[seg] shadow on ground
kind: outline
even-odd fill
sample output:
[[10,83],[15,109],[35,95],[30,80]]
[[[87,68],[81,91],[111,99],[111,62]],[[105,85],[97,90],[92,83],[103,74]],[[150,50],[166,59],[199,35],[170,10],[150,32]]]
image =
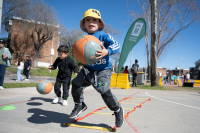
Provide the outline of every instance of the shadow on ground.
[[43,100],[44,102],[48,102],[52,103],[53,99],[52,98],[48,98],[38,97],[34,97],[30,98],[30,101],[39,100]]
[[[69,115],[67,114],[60,113],[52,111],[43,110],[38,108],[33,108],[28,110],[28,113],[33,113],[33,115],[31,117],[27,118],[27,122],[28,121],[32,123],[38,124],[55,123],[60,123],[61,128],[62,127],[66,127],[65,128],[69,126],[64,126],[64,123],[70,123],[75,120],[73,119],[69,119]],[[88,126],[95,126],[108,128],[110,127],[106,124],[96,124],[81,122],[77,122],[73,124],[76,124]]]

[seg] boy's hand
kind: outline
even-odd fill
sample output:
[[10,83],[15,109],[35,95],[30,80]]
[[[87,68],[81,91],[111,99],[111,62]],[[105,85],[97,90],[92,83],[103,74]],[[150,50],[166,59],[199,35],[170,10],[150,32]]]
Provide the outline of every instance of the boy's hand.
[[3,54],[3,58],[4,56],[5,58],[9,56],[7,54]]
[[78,74],[76,72],[75,74],[76,78]]
[[53,66],[49,66],[48,68],[47,66],[47,69],[51,69],[52,67]]
[[97,51],[96,55],[100,55],[97,57],[95,58],[100,60],[105,56],[109,54],[108,50],[102,45],[101,44],[102,50],[97,50]]

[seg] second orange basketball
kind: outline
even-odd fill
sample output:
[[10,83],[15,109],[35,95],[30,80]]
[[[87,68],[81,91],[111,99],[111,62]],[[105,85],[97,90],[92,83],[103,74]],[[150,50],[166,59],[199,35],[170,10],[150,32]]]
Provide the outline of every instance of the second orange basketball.
[[96,36],[88,35],[84,35],[86,36],[82,36],[78,38],[76,42],[72,45],[72,51],[73,55],[77,60],[83,64],[87,64],[88,65],[96,63],[99,60],[95,58],[99,56],[97,55],[96,54],[97,50],[102,50],[101,43],[98,38],[94,37]]

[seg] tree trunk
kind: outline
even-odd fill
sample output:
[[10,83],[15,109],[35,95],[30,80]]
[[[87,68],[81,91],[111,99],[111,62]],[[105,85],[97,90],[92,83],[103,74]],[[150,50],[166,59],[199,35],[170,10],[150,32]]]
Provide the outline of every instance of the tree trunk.
[[157,58],[156,49],[157,41],[156,37],[157,33],[157,0],[150,0],[151,6],[151,86],[157,86],[159,85],[157,81],[158,81],[157,63]]
[[38,63],[39,55],[39,50],[35,50],[34,58],[33,63],[33,67],[36,67],[34,68],[38,67]]
[[147,49],[147,70],[148,78],[146,79],[150,80],[151,78],[150,67],[149,54],[149,46]]

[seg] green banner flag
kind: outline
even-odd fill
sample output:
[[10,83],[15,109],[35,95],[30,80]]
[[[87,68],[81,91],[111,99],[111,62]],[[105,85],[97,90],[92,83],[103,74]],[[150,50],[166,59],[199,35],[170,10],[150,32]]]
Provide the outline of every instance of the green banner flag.
[[117,75],[117,77],[122,68],[127,58],[129,53],[134,46],[145,36],[146,32],[146,23],[145,19],[141,18],[140,18],[133,22],[133,23],[130,27],[127,33],[123,44],[122,49],[120,56],[118,67]]

